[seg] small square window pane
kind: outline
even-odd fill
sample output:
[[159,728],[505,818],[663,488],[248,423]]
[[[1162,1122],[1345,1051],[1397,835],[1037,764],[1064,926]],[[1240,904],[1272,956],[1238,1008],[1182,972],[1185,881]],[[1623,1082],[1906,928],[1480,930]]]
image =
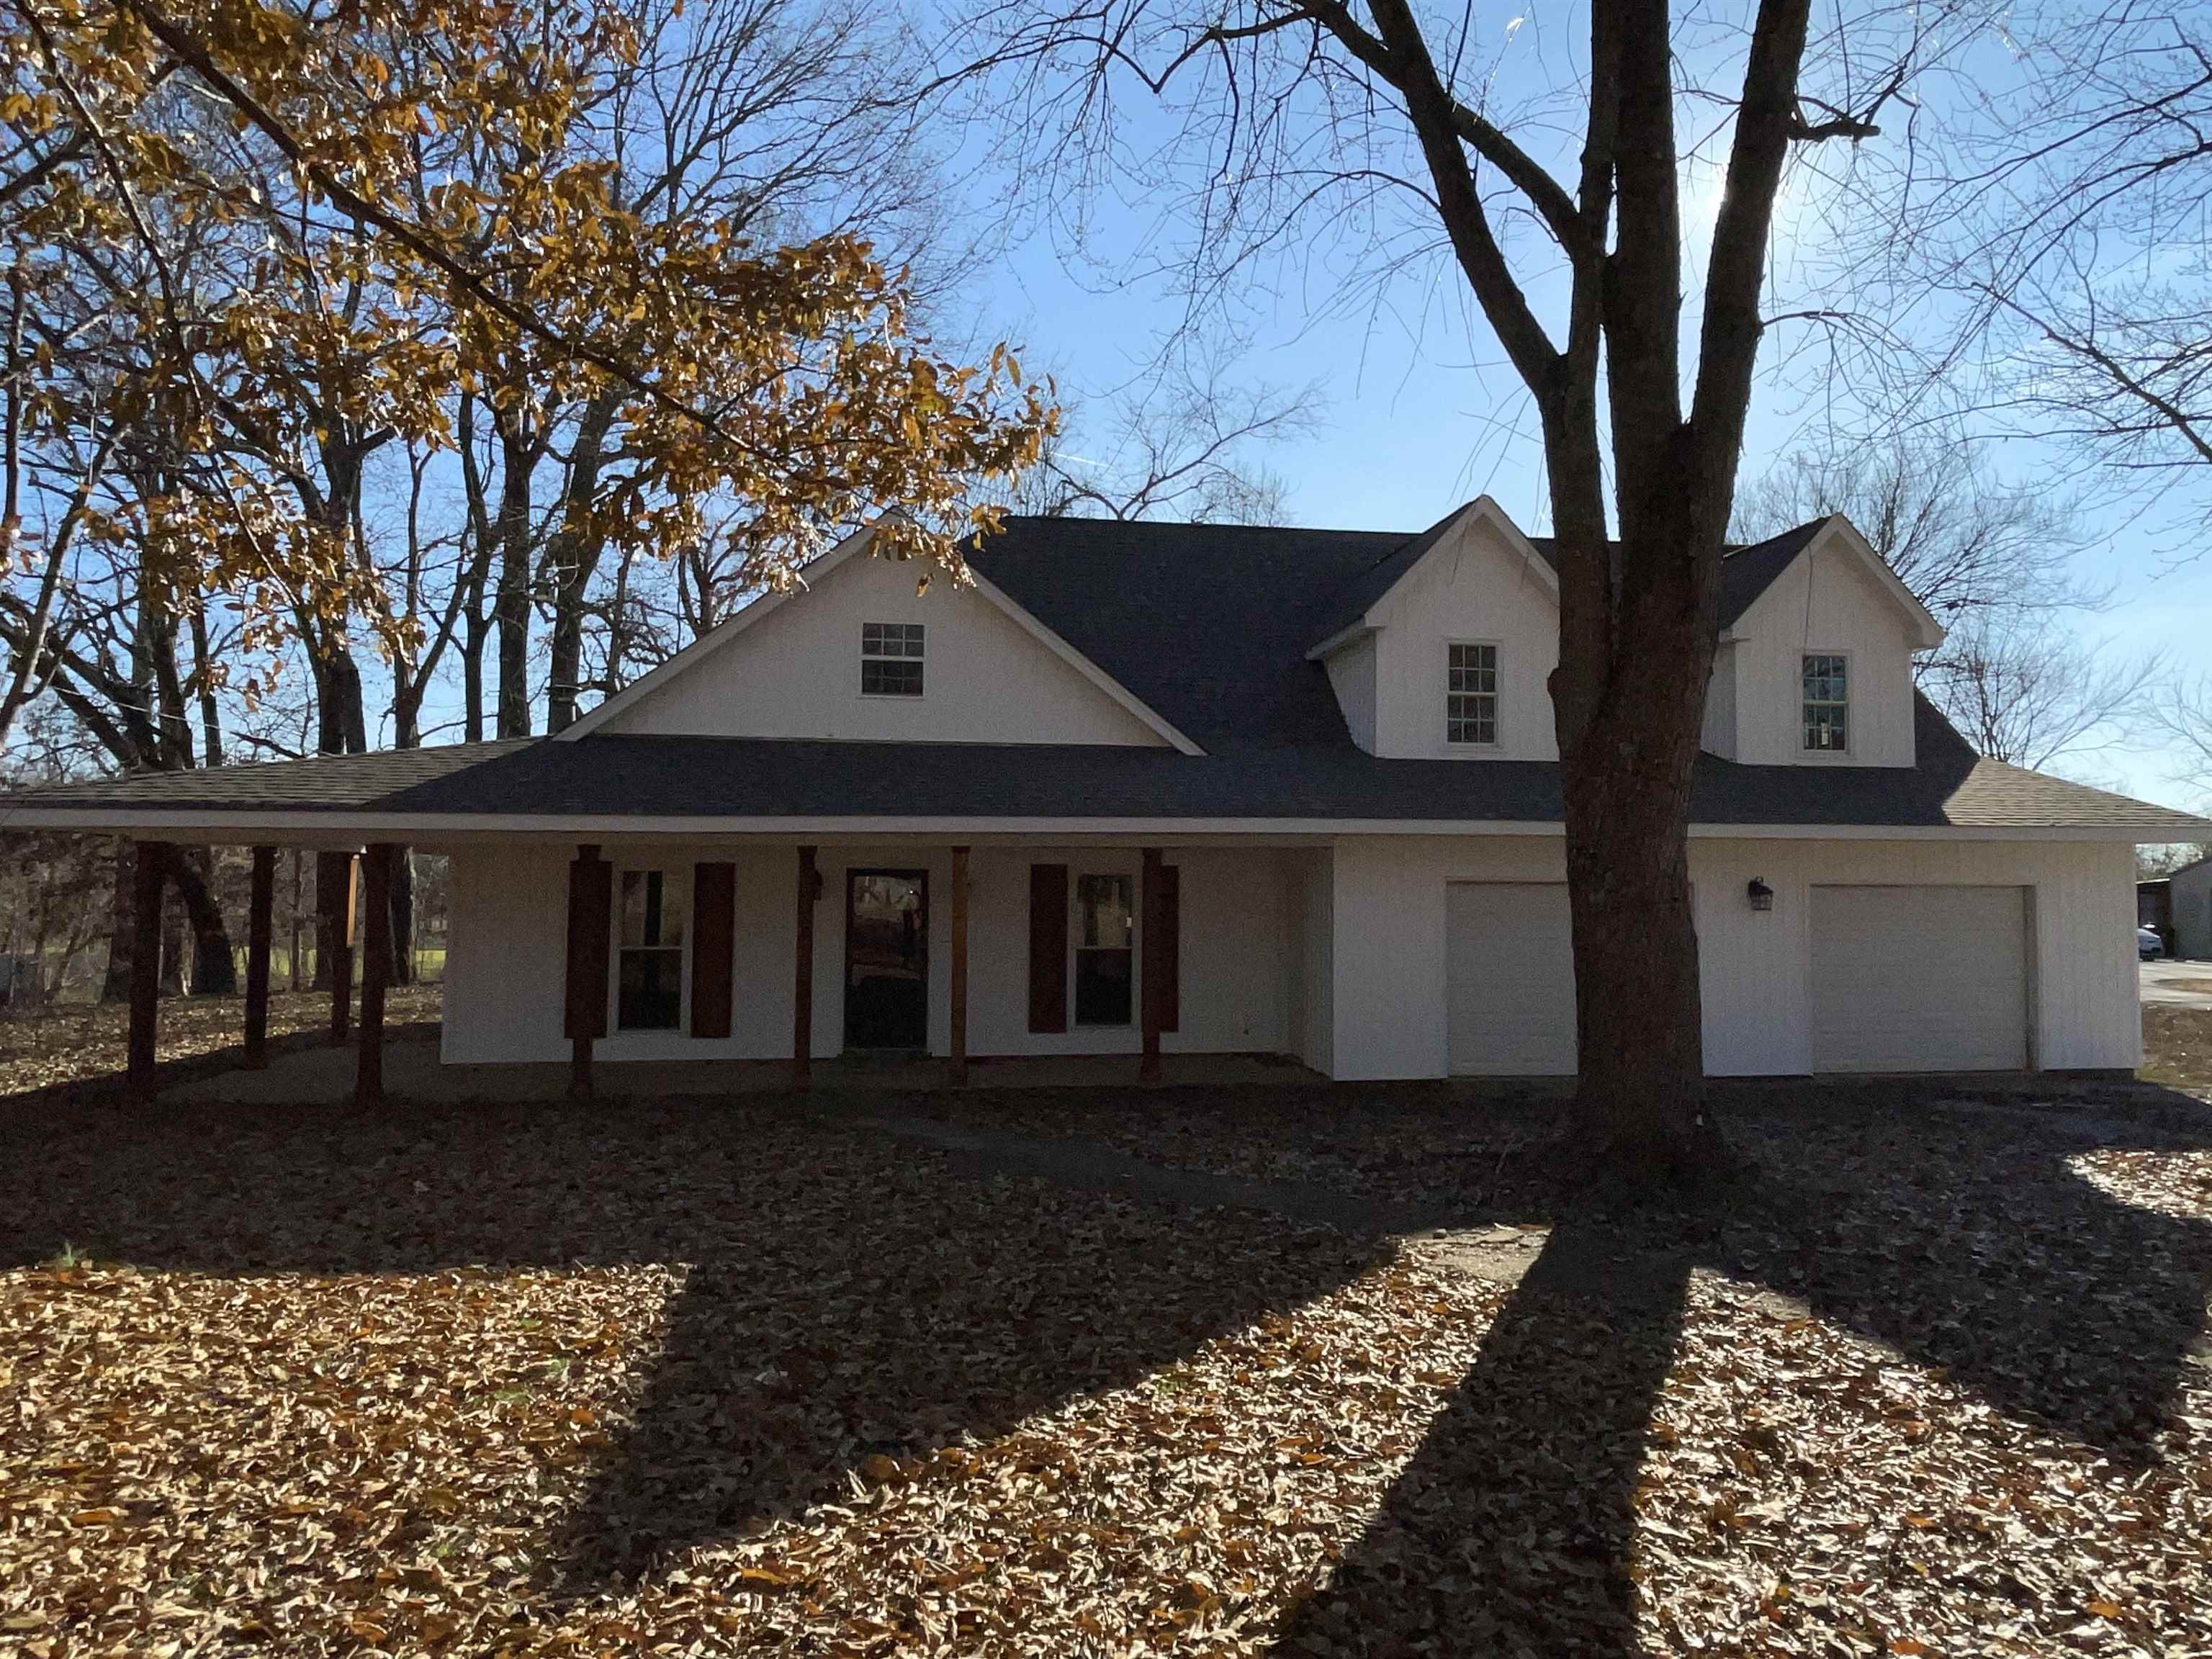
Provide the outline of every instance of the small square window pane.
[[1131,1024],[1133,1006],[1131,950],[1079,950],[1076,954],[1075,1018],[1078,1025],[1127,1025]]
[[617,1025],[622,1030],[665,1030],[677,1028],[680,1021],[683,953],[680,949],[623,950],[618,964]]
[[891,696],[920,696],[923,690],[923,665],[921,661],[886,658],[868,658],[863,659],[861,688],[864,695]]
[[684,908],[681,884],[660,871],[625,870],[621,876],[620,916],[620,943],[623,948],[681,947],[684,939]]
[[1133,937],[1133,880],[1127,875],[1088,875],[1079,878],[1078,899],[1079,921],[1079,943],[1084,948],[1129,949]]

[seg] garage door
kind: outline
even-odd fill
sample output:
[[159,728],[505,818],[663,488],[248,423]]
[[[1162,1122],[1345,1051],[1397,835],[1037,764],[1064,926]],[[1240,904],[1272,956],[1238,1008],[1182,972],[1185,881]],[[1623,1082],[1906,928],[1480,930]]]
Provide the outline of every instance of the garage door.
[[1571,1073],[1576,1069],[1576,1024],[1569,902],[1565,884],[1453,884],[1447,887],[1447,991],[1449,1059],[1455,1073],[1516,1076]]
[[1813,1068],[1821,1072],[1940,1072],[2020,1069],[2027,1066],[2028,988],[2026,890],[2017,887],[1933,886],[1815,886],[1811,895]]

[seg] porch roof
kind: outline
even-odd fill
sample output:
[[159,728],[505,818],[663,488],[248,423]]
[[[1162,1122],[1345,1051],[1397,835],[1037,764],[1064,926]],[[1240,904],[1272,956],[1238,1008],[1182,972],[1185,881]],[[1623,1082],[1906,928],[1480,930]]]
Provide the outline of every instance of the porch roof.
[[[588,821],[647,831],[659,820],[725,821],[733,831],[813,821],[1038,823],[1185,822],[1197,833],[1213,823],[1243,827],[1555,826],[1561,818],[1559,767],[1548,762],[1380,760],[1343,744],[1253,745],[1224,755],[1187,756],[1163,748],[800,741],[599,733],[574,742],[526,739],[118,778],[50,787],[0,799],[0,828],[65,827],[163,833],[180,824],[343,828],[353,823],[482,829]],[[2207,820],[1982,758],[1923,701],[1918,712],[1918,763],[1913,769],[1749,766],[1700,756],[1691,806],[1695,825],[1918,831],[2069,831],[2119,841],[2212,839]]]

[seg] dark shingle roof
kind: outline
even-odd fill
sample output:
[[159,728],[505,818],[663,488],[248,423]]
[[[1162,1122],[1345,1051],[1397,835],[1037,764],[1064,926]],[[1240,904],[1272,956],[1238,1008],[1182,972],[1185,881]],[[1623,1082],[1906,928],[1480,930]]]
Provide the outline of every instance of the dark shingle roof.
[[[1253,744],[1345,743],[1350,739],[1324,666],[1306,660],[1306,653],[1355,624],[1441,538],[1458,511],[1415,536],[1373,532],[1015,517],[970,553],[975,568],[1210,754]],[[1824,520],[1731,552],[1723,563],[1723,626],[1729,625],[1810,542]],[[1552,539],[1532,543],[1547,562],[1557,562]]]
[[[1189,757],[1165,748],[822,742],[597,733],[577,741],[522,740],[134,777],[30,792],[0,802],[0,829],[35,823],[41,808],[112,815],[116,827],[187,813],[790,817],[1305,818],[1309,820],[1558,822],[1559,767],[1547,762],[1378,760],[1352,744],[1324,667],[1304,654],[1361,594],[1382,592],[1436,538],[1322,531],[1015,518],[974,556],[976,568],[1207,751]],[[1979,758],[1924,700],[1917,704],[1917,765],[1904,768],[1747,766],[1701,756],[1692,792],[1692,820],[1703,823],[2132,830],[2147,842],[2212,836],[2204,821]],[[1735,615],[1801,550],[1818,526],[1808,526],[1731,555],[1723,572]]]
[[[1320,630],[1309,642],[1310,650],[1352,629],[1435,545],[1463,508],[1453,512],[1418,535],[1402,540],[1355,575],[1336,595],[1317,623]],[[1723,558],[1721,627],[1730,628],[1808,545],[1827,520],[1824,518],[1806,523],[1761,541],[1730,548]],[[1531,547],[1556,571],[1559,562],[1556,538],[1529,537]]]
[[1764,540],[1732,550],[1723,562],[1720,626],[1724,630],[1733,626],[1754,602],[1808,546],[1827,520],[1821,518]]
[[[1376,760],[1346,743],[1259,748],[1188,757],[1168,748],[839,742],[599,734],[573,743],[539,739],[117,780],[40,790],[0,805],[0,829],[22,808],[106,808],[144,820],[197,811],[445,816],[507,815],[647,817],[1260,818],[1360,821],[1556,823],[1561,817],[1558,766],[1547,763]],[[1919,706],[1919,763],[1911,769],[1746,766],[1701,756],[1692,793],[1692,821],[1707,825],[1890,826],[1996,830],[2081,827],[2135,830],[2147,839],[2193,839],[2212,830],[2203,820],[1979,758],[1924,700]]]
[[1409,540],[1396,533],[1014,517],[970,554],[976,569],[1208,752],[1255,744],[1334,744],[1349,740],[1325,667],[1305,660],[1339,595],[1364,571]]
[[1439,540],[1464,508],[1456,508],[1425,531],[1410,538],[1401,538],[1393,549],[1359,572],[1335,594],[1328,610],[1316,624],[1322,631],[1308,644],[1311,650],[1352,628],[1402,579]]

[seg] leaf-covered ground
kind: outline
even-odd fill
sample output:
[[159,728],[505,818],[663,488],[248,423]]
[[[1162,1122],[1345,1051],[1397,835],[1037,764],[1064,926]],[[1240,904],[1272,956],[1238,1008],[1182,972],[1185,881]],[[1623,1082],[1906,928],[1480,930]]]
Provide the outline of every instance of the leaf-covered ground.
[[2191,1092],[2212,1097],[2212,1011],[2157,1004],[2146,1004],[2143,1008],[2145,1062],[2142,1073],[2146,1079]]
[[[1733,1200],[1690,1212],[1607,1216],[1559,1203],[1526,1152],[1557,1108],[1547,1099],[1449,1091],[1006,1094],[969,1099],[321,1111],[1,1103],[0,1235],[0,1652],[74,1653],[2009,1654],[2212,1653],[2212,1120],[2199,1102],[2144,1088],[1991,1103],[1963,1090],[1801,1088],[1732,1094],[1725,1121],[1752,1173]],[[1204,1173],[1160,1202],[1100,1145],[1154,1164],[1239,1178],[1208,1206]],[[1310,1220],[1315,1191],[1341,1196],[1335,1225]],[[1446,1224],[1394,1237],[1408,1207]]]
[[[118,1073],[126,1061],[127,1008],[122,1004],[66,1004],[0,1018],[0,1097]],[[243,997],[173,997],[162,1000],[159,1012],[157,1054],[165,1061],[208,1055],[243,1043]],[[268,1030],[272,1038],[323,1028],[330,1017],[328,993],[276,991],[271,994]],[[392,988],[387,996],[387,1022],[435,1021],[439,1014],[441,987],[431,985]]]

